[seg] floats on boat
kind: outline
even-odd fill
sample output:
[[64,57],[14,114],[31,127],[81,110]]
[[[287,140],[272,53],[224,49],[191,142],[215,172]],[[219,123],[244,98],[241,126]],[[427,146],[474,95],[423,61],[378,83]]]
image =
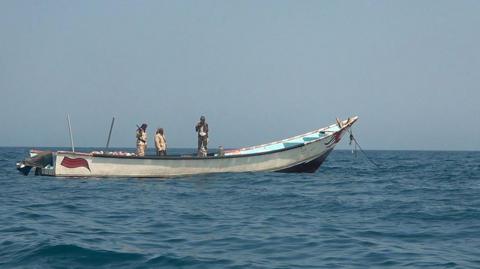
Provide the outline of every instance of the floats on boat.
[[48,151],[30,150],[30,157],[17,163],[17,169],[26,175],[32,171],[35,175],[65,177],[142,177],[159,178],[217,173],[254,172],[302,172],[312,173],[317,170],[344,135],[359,118],[353,117],[319,129],[303,134],[282,140],[260,145],[224,151],[224,154],[210,154],[206,157],[198,157],[194,155],[140,156],[131,153],[107,152],[95,152],[85,153],[69,151]]

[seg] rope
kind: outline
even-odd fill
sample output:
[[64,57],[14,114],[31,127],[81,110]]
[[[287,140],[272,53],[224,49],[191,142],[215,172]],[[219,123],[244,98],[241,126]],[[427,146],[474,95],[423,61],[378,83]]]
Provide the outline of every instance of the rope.
[[380,168],[380,166],[371,159],[368,156],[359,144],[355,137],[354,137],[352,132],[350,129],[350,145],[352,141],[355,142],[355,152],[356,150],[357,145],[358,147],[368,161],[374,165],[378,168]]

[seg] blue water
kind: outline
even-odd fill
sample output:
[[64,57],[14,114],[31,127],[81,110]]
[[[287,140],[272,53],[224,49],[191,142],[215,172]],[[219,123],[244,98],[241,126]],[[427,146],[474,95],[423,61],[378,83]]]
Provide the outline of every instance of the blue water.
[[382,166],[378,169],[360,156],[355,159],[349,151],[334,151],[316,174],[251,173],[211,175],[163,180],[146,179],[69,179],[45,177],[25,177],[18,174],[13,165],[26,154],[26,148],[0,148],[0,268],[7,268],[310,268],[480,268],[480,152],[466,152],[368,151],[369,156]]

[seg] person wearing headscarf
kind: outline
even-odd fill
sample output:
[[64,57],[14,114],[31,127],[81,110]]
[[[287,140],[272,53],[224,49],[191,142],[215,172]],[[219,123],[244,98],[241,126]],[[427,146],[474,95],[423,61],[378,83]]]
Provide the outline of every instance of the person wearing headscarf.
[[154,138],[155,142],[155,146],[157,151],[157,155],[161,156],[165,156],[166,155],[166,151],[167,145],[166,138],[164,134],[164,129],[162,128],[158,128],[157,130]]
[[143,123],[137,130],[136,134],[137,142],[136,144],[137,148],[137,156],[145,156],[145,154],[147,146],[147,134],[146,132],[147,124]]

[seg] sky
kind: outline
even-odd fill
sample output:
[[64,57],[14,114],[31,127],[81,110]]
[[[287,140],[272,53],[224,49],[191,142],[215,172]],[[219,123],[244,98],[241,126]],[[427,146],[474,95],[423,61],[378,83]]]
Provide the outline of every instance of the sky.
[[[0,0],[0,146],[58,147],[70,145],[66,116],[70,113],[75,146],[105,146],[112,116],[116,119],[111,141],[112,147],[134,147],[136,124],[147,123],[151,146],[155,128],[164,127],[169,147],[196,147],[195,125],[201,115],[205,115],[210,128],[210,147],[221,145],[227,148],[254,145],[288,137],[332,124],[336,119],[359,115],[359,120],[352,130],[363,148],[387,150],[480,150],[480,1],[206,1],[30,1]],[[338,148],[349,148],[346,138]]]

